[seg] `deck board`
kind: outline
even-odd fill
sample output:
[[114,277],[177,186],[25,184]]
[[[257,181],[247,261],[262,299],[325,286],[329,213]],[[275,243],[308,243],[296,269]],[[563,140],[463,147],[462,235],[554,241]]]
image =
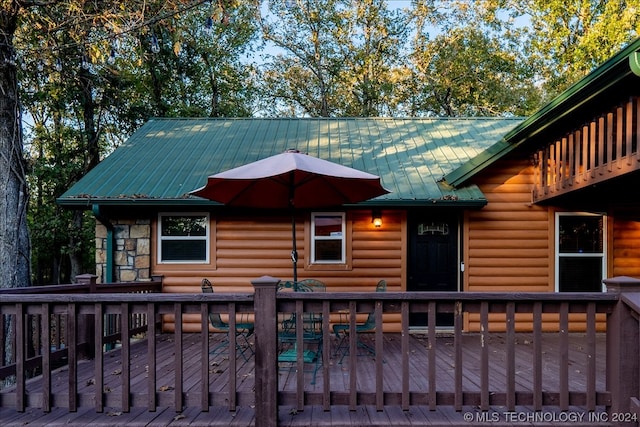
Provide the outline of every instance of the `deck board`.
[[[176,346],[172,335],[161,334],[156,337],[157,352],[156,365],[158,408],[153,412],[147,411],[148,371],[147,344],[145,340],[132,343],[130,351],[132,407],[130,412],[121,412],[122,369],[121,352],[116,349],[104,354],[104,375],[105,407],[103,413],[96,413],[90,395],[95,392],[95,364],[93,360],[80,360],[77,365],[79,393],[85,395],[77,412],[68,413],[66,389],[68,382],[68,367],[62,367],[53,372],[51,379],[54,407],[49,414],[38,408],[29,408],[22,414],[12,408],[0,407],[0,421],[3,426],[34,425],[58,425],[161,426],[251,426],[256,422],[252,399],[255,380],[252,356],[247,362],[239,355],[236,360],[236,382],[238,393],[238,406],[235,411],[228,411],[229,357],[226,353],[209,357],[209,411],[200,411],[200,392],[201,355],[200,334],[183,334],[183,368],[185,407],[182,412],[176,412],[173,402],[175,378],[172,361]],[[343,359],[331,349],[329,364],[329,380],[334,398],[344,399],[344,404],[333,405],[330,411],[324,411],[316,396],[299,412],[287,399],[279,408],[280,426],[331,425],[337,426],[366,425],[379,426],[470,425],[463,417],[465,412],[478,413],[478,408],[466,402],[462,412],[457,412],[450,406],[441,406],[442,396],[454,393],[454,357],[453,336],[440,333],[436,340],[436,386],[439,394],[437,410],[432,411],[425,405],[412,405],[408,411],[403,411],[393,394],[385,404],[384,411],[377,411],[373,401],[358,405],[355,411],[349,411],[348,400],[350,367],[348,356]],[[429,387],[427,340],[426,334],[411,334],[410,341],[409,391],[425,394]],[[531,391],[533,387],[533,334],[516,333],[515,372],[516,391]],[[387,391],[401,391],[401,340],[399,334],[384,334],[383,389]],[[571,334],[569,342],[569,391],[585,390],[587,369],[586,337],[582,334]],[[480,395],[481,355],[478,349],[479,335],[465,334],[463,338],[464,389]],[[492,390],[506,390],[506,344],[503,334],[491,334],[489,338],[489,383]],[[559,390],[558,365],[560,360],[557,334],[544,334],[542,345],[544,390]],[[365,354],[356,358],[357,385],[360,392],[374,393],[375,389],[375,358]],[[596,339],[596,389],[605,390],[605,335],[599,333]],[[296,366],[284,366],[279,369],[279,390],[293,393],[296,389]],[[507,410],[492,397],[491,410],[483,415],[499,417],[486,425],[509,425],[503,415]],[[41,401],[42,377],[36,377],[26,382],[30,401]],[[305,391],[316,395],[322,391],[324,379],[320,368],[315,385],[310,385],[311,372],[305,372]],[[532,411],[531,407],[517,402],[518,411]],[[210,340],[210,349],[216,347],[220,334]],[[362,339],[372,342],[374,336],[369,334]],[[583,407],[572,407],[570,411],[585,411]],[[544,408],[551,412],[558,412],[557,408]],[[483,425],[480,421],[472,425]]]

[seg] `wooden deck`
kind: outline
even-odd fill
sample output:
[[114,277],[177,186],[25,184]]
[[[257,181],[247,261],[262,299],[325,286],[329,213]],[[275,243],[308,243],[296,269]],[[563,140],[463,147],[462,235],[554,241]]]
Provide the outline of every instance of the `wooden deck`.
[[[120,349],[105,353],[104,362],[106,402],[104,413],[95,413],[94,402],[80,399],[78,412],[69,412],[64,401],[69,379],[67,367],[59,368],[52,376],[53,409],[49,414],[29,406],[23,414],[6,407],[0,408],[0,424],[5,426],[44,425],[175,426],[185,425],[196,426],[250,426],[255,424],[254,401],[254,358],[236,357],[237,409],[228,411],[229,361],[227,354],[211,356],[209,360],[209,388],[213,395],[213,403],[208,412],[201,411],[199,405],[199,385],[201,334],[185,334],[182,342],[185,410],[177,413],[172,404],[176,374],[173,363],[175,350],[174,335],[156,335],[157,411],[148,411],[144,399],[147,392],[147,345],[145,340],[132,344],[130,353],[131,411],[123,412],[118,408],[122,389]],[[324,411],[320,403],[312,402],[299,411],[284,398],[279,407],[279,425],[290,426],[324,425],[343,426],[383,425],[387,426],[462,425],[609,425],[604,406],[598,406],[596,412],[589,412],[582,406],[571,406],[568,412],[560,412],[557,406],[543,407],[543,411],[533,411],[529,405],[518,405],[515,412],[510,412],[493,398],[490,410],[484,413],[474,405],[465,405],[461,411],[455,411],[452,406],[439,406],[432,412],[427,405],[413,404],[405,412],[394,401],[378,412],[374,405],[360,405],[352,412],[347,405],[332,405],[330,411]],[[531,390],[533,386],[533,334],[517,333],[516,338],[516,390]],[[569,390],[584,390],[588,366],[584,334],[574,333],[569,336]],[[437,338],[436,380],[439,390],[454,390],[454,356],[453,337],[442,332]],[[425,335],[415,333],[410,336],[410,351],[412,363],[410,367],[410,390],[427,390],[429,385],[426,367],[428,341]],[[384,338],[383,382],[385,389],[396,390],[401,380],[401,335],[385,333]],[[465,334],[463,338],[464,390],[481,390],[481,353],[477,351],[480,334]],[[507,347],[504,334],[492,333],[489,338],[490,358],[489,382],[491,390],[503,390],[507,381],[506,370]],[[559,386],[558,334],[542,334],[543,382],[545,389],[557,390]],[[349,360],[335,353],[336,342],[333,340],[328,364],[332,395],[347,394],[351,383]],[[357,357],[356,376],[358,390],[375,392],[375,363],[370,356]],[[94,385],[95,360],[81,360],[77,369],[79,396],[87,396]],[[596,334],[596,389],[605,390],[605,334]],[[279,392],[295,391],[297,387],[295,368],[281,366],[279,370]],[[311,392],[324,389],[324,376],[319,373],[315,384],[311,385],[312,372],[305,374],[305,391]],[[38,377],[27,381],[27,394],[42,390],[42,379]],[[209,347],[215,348],[219,334],[214,334]]]

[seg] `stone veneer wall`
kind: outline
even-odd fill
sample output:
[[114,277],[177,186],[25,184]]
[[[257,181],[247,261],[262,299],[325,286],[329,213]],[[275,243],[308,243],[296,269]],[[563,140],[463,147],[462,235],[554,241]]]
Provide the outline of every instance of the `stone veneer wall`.
[[[113,281],[118,282],[126,282],[150,280],[150,271],[151,255],[150,251],[151,221],[143,219],[125,220],[111,220],[114,227],[114,274]],[[98,283],[103,283],[106,276],[107,260],[106,248],[107,244],[107,227],[96,220],[96,272]]]

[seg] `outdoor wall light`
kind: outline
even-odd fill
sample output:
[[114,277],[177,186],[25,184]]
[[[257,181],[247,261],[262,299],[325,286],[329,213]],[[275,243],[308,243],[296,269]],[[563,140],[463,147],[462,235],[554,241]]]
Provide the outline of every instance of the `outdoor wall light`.
[[374,226],[374,227],[378,228],[382,226],[382,218],[381,211],[379,210],[373,210],[372,213],[372,223]]

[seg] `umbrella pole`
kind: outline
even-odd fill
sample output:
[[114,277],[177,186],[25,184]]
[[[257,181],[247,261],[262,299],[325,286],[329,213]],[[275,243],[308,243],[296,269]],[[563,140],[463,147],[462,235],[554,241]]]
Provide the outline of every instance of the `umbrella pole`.
[[298,255],[296,247],[296,228],[295,213],[292,208],[292,248],[291,257],[293,265],[293,279],[294,285],[297,281],[297,263]]
[[297,262],[298,256],[296,244],[296,232],[295,209],[294,203],[295,189],[295,172],[290,170],[289,175],[290,182],[289,183],[289,204],[291,212],[292,224],[292,248],[291,257],[293,265],[293,279],[294,287],[297,282]]

